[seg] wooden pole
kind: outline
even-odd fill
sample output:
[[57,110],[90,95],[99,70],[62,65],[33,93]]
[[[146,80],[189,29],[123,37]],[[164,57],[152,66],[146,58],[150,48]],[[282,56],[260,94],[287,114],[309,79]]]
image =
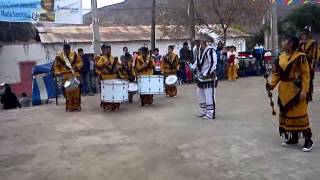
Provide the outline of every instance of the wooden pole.
[[151,30],[151,51],[153,52],[155,48],[156,38],[155,34],[156,32],[156,0],[153,0],[152,5],[152,15]]

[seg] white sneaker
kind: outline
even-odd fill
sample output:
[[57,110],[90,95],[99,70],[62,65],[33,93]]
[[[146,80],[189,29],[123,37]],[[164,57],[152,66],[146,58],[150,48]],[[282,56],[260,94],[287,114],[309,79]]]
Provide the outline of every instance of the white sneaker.
[[204,119],[208,119],[212,120],[215,119],[215,118],[208,115],[203,116],[205,117],[201,117]]
[[311,140],[306,140],[304,146],[305,147],[301,150],[304,152],[309,152],[313,149],[313,145],[314,145],[312,140],[310,139]]
[[198,116],[199,117],[203,118],[207,115],[203,113],[199,113]]

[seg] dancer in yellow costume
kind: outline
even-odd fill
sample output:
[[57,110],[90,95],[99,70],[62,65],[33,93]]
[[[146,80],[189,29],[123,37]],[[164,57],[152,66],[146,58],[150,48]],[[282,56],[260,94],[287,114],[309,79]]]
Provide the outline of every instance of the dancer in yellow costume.
[[[69,44],[64,44],[63,49],[63,51],[55,58],[54,67],[53,67],[55,75],[60,76],[62,76],[63,82],[63,83],[70,78],[74,77],[75,76],[80,79],[80,74],[79,72],[83,65],[83,63],[80,57],[81,56],[78,56],[76,52],[72,51],[71,52],[71,48]],[[80,86],[74,90],[67,90],[63,89],[66,100],[66,110],[70,112],[71,111],[80,111],[81,109],[81,90]],[[71,73],[73,69],[74,73]]]
[[[137,75],[137,76],[144,75],[151,75],[153,74],[154,66],[154,61],[152,57],[148,55],[149,51],[148,48],[144,47],[141,47],[139,51],[139,55],[137,59],[136,60],[135,68]],[[153,95],[142,95],[140,96],[141,100],[141,105],[143,106],[148,105],[152,105],[153,103]]]
[[275,63],[275,69],[272,76],[272,81],[266,85],[267,89],[272,90],[278,85],[278,92],[279,96],[278,101],[280,111],[279,122],[279,133],[286,138],[286,142],[283,143],[284,146],[288,146],[298,144],[299,137],[300,133],[305,139],[303,150],[305,152],[311,151],[313,146],[312,134],[309,122],[307,98],[307,94],[309,90],[310,71],[308,62],[305,54],[299,50],[299,38],[290,35],[282,44],[282,49],[284,52]]
[[[100,80],[108,80],[117,79],[118,67],[118,60],[111,55],[111,46],[106,45],[102,45],[101,48],[101,55],[96,57],[95,62],[95,66],[96,72]],[[120,106],[120,103],[113,103],[105,102],[101,102],[101,105],[104,110],[109,111],[119,110]]]
[[[174,46],[169,46],[168,49],[168,53],[167,55],[163,57],[161,64],[161,71],[164,76],[164,78],[166,78],[170,75],[176,75],[179,68],[179,59],[177,55],[173,52],[174,50]],[[165,89],[166,91],[166,95],[169,97],[176,97],[177,95],[177,86],[173,86],[171,87],[166,85]]]
[[310,27],[305,27],[303,31],[301,32],[300,37],[300,45],[301,51],[305,53],[309,64],[310,74],[310,81],[309,92],[307,96],[308,101],[312,101],[312,99],[314,88],[314,84],[315,68],[317,63],[318,55],[318,50],[317,41],[313,39],[310,33],[311,30]]

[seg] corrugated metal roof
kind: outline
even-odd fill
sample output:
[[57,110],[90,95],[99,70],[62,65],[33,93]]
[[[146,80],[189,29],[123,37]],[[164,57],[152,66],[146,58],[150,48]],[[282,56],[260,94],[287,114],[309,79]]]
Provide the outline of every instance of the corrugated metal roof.
[[[92,42],[92,28],[88,26],[65,26],[63,27],[37,27],[42,44],[43,43],[60,43],[66,40],[69,42],[78,43]],[[100,34],[102,42],[118,42],[139,41],[143,41],[150,40],[151,29],[150,26],[129,26],[125,27],[100,27]],[[189,38],[187,31],[182,29],[180,34],[178,38],[174,38],[166,36],[162,33],[163,27],[158,25],[156,28],[156,37],[158,40],[163,39],[180,40],[184,40]],[[232,32],[229,37],[247,36],[245,33],[239,32],[236,33]],[[168,28],[173,28],[172,26]]]

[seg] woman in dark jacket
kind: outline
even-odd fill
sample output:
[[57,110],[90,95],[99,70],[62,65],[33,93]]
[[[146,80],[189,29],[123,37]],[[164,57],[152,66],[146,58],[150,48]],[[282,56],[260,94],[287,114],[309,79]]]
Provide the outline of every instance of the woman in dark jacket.
[[3,104],[3,109],[6,110],[13,109],[17,109],[18,107],[21,108],[21,105],[20,105],[18,100],[16,96],[11,90],[11,89],[10,85],[6,84],[5,87],[5,91],[3,95],[2,96],[1,100],[1,104]]

